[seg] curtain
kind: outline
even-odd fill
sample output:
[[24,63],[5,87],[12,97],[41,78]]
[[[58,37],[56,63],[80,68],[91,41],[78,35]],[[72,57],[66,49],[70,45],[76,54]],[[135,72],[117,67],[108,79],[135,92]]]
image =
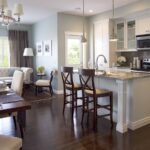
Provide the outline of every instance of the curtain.
[[[27,58],[23,56],[24,49],[28,47],[28,32],[26,31],[10,30],[9,29],[8,36],[9,40],[10,52],[10,66],[13,67],[30,67],[32,66],[32,62],[31,58],[28,58],[28,60],[26,60]],[[28,63],[25,62],[28,61]]]

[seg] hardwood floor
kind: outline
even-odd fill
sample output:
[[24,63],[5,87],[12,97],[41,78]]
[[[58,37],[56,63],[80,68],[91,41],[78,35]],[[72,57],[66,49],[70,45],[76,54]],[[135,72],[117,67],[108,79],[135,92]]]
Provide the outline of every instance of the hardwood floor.
[[[56,99],[55,99],[38,103],[37,102],[32,104],[32,109],[27,112],[27,125],[23,142],[23,150],[150,150],[150,125],[146,126],[135,131],[130,131],[123,135],[115,131],[115,124],[112,132],[110,129],[110,122],[105,119],[99,119],[98,124],[98,130],[95,134],[92,129],[92,117],[91,115],[88,127],[86,124],[86,120],[83,128],[80,123],[81,119],[81,110],[78,110],[77,114],[75,114],[74,118],[74,122],[72,125],[70,118],[71,113],[69,108],[65,109],[65,114],[64,118],[62,114],[63,102],[62,95],[56,96]],[[15,135],[15,130],[13,124],[13,120],[9,118],[4,119],[0,119],[0,134]]]

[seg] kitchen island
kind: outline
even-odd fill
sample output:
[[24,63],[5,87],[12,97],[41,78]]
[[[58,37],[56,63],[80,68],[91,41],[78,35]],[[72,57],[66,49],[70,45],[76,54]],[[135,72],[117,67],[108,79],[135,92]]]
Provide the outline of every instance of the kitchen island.
[[113,92],[113,115],[114,121],[118,122],[117,123],[116,130],[119,132],[124,133],[128,131],[128,128],[132,130],[134,130],[150,123],[150,74],[146,73],[139,73],[129,72],[114,70],[107,70],[104,74],[100,71],[96,71],[95,76],[95,84],[96,88],[101,88],[109,90]]

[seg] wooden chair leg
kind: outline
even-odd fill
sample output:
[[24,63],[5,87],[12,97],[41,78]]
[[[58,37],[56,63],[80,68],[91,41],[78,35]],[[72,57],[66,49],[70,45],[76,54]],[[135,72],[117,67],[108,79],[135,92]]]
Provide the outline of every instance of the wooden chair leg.
[[66,91],[64,89],[64,97],[63,110],[63,114],[64,114],[66,102]]
[[113,127],[113,96],[111,92],[110,97],[110,118],[111,126],[111,130]]
[[84,115],[85,111],[85,97],[83,95],[83,99],[82,110],[82,115],[81,124],[83,124]]
[[71,111],[72,120],[73,122],[74,109],[74,105],[75,101],[74,94],[75,94],[73,90],[72,93],[72,108],[71,109],[72,113]]
[[53,95],[53,89],[51,85],[51,95]]
[[15,129],[17,129],[17,125],[16,118],[14,115],[13,118]]
[[89,118],[89,97],[87,97],[87,103],[86,101],[87,105],[86,108],[87,106],[87,124],[88,126]]
[[51,90],[51,86],[49,86],[49,90],[51,97],[52,95]]
[[37,96],[38,87],[36,85],[35,88],[35,95]]
[[94,114],[93,119],[93,128],[95,132],[97,129],[97,98],[94,97],[94,111],[93,116]]
[[75,105],[76,109],[76,113],[77,111],[77,91],[75,91],[75,103],[76,107]]
[[19,124],[20,132],[22,140],[24,138],[24,134],[22,125]]

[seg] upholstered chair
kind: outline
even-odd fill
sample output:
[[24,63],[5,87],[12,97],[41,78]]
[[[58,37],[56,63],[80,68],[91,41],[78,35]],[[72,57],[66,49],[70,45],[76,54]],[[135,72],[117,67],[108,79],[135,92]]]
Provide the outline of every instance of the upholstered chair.
[[14,73],[11,85],[11,89],[16,92],[17,95],[22,96],[23,87],[24,73],[20,71],[16,70]]
[[[16,70],[13,75],[12,84],[11,83],[11,88],[17,95],[22,96],[23,85],[24,73],[21,71]],[[17,112],[15,112],[11,114],[4,114],[0,115],[0,118],[2,118],[10,116],[10,115],[13,116],[14,124],[15,124],[15,128],[17,128],[16,121]],[[22,133],[22,129],[20,129],[21,131]]]
[[22,139],[20,138],[3,135],[0,135],[0,150],[20,150],[22,147]]
[[52,83],[53,77],[55,72],[53,71],[50,72],[50,76],[49,80],[47,79],[40,79],[35,82],[35,95],[37,95],[39,88],[46,87],[50,88],[49,89],[50,94],[52,97],[53,93]]

